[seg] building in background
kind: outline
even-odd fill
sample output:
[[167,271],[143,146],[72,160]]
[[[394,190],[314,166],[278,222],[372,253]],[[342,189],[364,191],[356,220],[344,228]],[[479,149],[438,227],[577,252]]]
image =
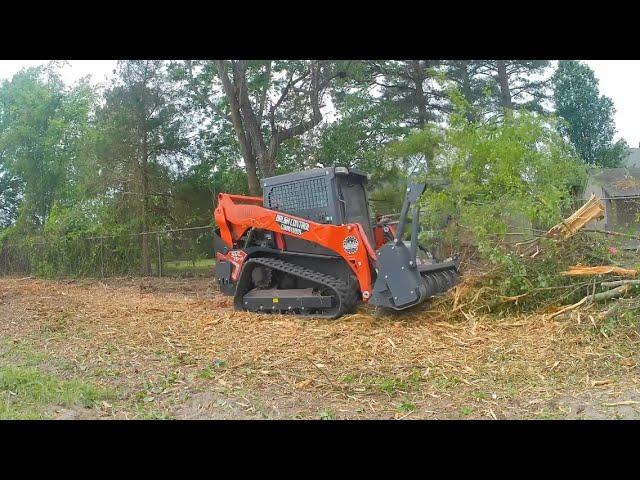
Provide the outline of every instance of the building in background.
[[640,148],[629,148],[629,154],[623,166],[630,167],[640,168]]
[[[595,170],[589,172],[589,178],[585,193],[585,198],[589,198],[592,193],[601,199],[605,207],[604,218],[591,224],[592,228],[630,234],[640,234],[640,165],[636,167],[624,167]],[[629,246],[635,248],[640,247],[640,242],[635,240],[629,242]]]

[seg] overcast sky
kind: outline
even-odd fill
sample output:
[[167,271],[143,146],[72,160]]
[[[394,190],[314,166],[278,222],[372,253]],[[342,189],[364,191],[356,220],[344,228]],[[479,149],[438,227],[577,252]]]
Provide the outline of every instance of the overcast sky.
[[[586,62],[594,71],[600,82],[600,92],[613,99],[616,110],[615,120],[618,133],[615,139],[624,138],[633,147],[638,147],[640,143],[640,127],[637,123],[640,116],[640,90],[638,86],[640,82],[640,61],[634,60],[590,60]],[[91,75],[94,84],[105,82],[112,72],[116,65],[116,61],[106,60],[71,60],[68,65],[62,69],[62,77],[65,82],[72,83],[87,75]],[[22,68],[42,64],[46,61],[28,60],[0,60],[0,80],[9,78]]]

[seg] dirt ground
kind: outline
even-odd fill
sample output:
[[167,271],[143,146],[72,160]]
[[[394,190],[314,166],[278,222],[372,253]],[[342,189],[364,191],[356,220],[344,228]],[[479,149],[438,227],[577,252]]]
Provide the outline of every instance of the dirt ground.
[[53,418],[304,419],[432,419],[463,418],[494,419],[559,418],[615,419],[640,418],[640,389],[638,374],[640,333],[636,319],[603,317],[587,312],[573,312],[550,319],[542,313],[504,318],[482,316],[454,322],[435,304],[426,304],[404,316],[380,316],[367,307],[337,321],[233,312],[230,299],[216,292],[211,279],[127,279],[50,281],[35,279],[4,278],[0,280],[0,364],[30,365],[57,378],[82,381],[115,392],[112,398],[87,407],[51,405],[47,415]]

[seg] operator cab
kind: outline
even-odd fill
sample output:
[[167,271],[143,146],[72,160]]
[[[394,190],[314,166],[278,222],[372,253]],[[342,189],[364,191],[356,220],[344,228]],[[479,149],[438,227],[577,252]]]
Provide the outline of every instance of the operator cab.
[[338,225],[350,223],[360,223],[369,239],[373,245],[373,236],[368,198],[365,187],[369,178],[367,174],[356,169],[350,169],[346,167],[328,167],[281,175],[268,178],[262,180],[264,207],[280,212],[287,213],[319,223]]

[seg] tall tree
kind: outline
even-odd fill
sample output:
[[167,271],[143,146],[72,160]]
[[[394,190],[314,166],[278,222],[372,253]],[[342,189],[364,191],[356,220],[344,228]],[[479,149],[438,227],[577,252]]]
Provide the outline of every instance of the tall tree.
[[609,167],[618,165],[626,153],[626,144],[623,139],[614,144],[613,139],[616,131],[614,119],[615,109],[611,99],[599,93],[598,81],[590,67],[578,61],[564,61],[559,62],[558,67],[552,78],[557,115],[565,120],[561,127],[562,132],[567,136],[584,162],[589,165],[597,165]]
[[495,101],[495,110],[508,113],[515,109],[526,109],[532,111],[545,111],[545,101],[549,98],[548,80],[544,75],[550,64],[548,60],[492,60],[483,62],[482,70],[484,75],[492,81],[492,96]]
[[148,231],[159,223],[153,219],[154,213],[162,213],[166,219],[168,207],[167,203],[172,194],[170,177],[180,166],[189,144],[183,115],[176,97],[176,90],[168,75],[166,63],[160,61],[123,61],[118,64],[117,76],[104,96],[105,104],[97,111],[98,147],[98,162],[103,192],[120,204],[125,219],[131,219],[131,208],[140,212],[139,228],[142,234],[143,273],[149,274],[151,270]]
[[442,65],[442,61],[430,60],[394,60],[392,61],[374,61],[368,62],[371,76],[371,82],[381,88],[382,99],[394,103],[401,114],[401,120],[411,127],[422,128],[429,123],[440,120],[445,112],[449,111],[448,97],[441,87],[439,79],[439,70]]
[[448,60],[443,63],[443,68],[446,78],[453,83],[464,99],[466,103],[465,113],[466,119],[470,122],[474,122],[483,116],[491,110],[491,95],[494,90],[492,87],[492,79],[483,74],[485,67],[485,62],[478,60]]
[[88,127],[89,112],[93,103],[93,92],[86,82],[81,82],[73,88],[66,88],[52,65],[22,70],[0,86],[0,181],[3,185],[2,202],[11,202],[3,209],[11,218],[16,216],[21,228],[27,231],[41,230],[55,202],[69,200],[74,181],[74,174],[81,159],[84,134]]
[[374,173],[374,184],[377,177],[381,182],[394,175],[395,165],[391,165],[385,160],[384,145],[405,136],[415,129],[420,130],[444,119],[451,108],[447,92],[444,88],[443,62],[430,60],[369,60],[354,62],[349,77],[338,82],[332,91],[334,105],[337,111],[337,120],[324,128],[318,153],[325,163],[342,159],[342,164],[357,165]]
[[233,128],[248,177],[248,186],[251,194],[258,195],[260,191],[259,176],[270,176],[276,172],[278,155],[282,144],[310,131],[322,121],[327,90],[334,78],[344,74],[350,62],[306,61],[272,61],[218,60],[212,63],[186,61],[185,67],[191,88],[197,98]]

